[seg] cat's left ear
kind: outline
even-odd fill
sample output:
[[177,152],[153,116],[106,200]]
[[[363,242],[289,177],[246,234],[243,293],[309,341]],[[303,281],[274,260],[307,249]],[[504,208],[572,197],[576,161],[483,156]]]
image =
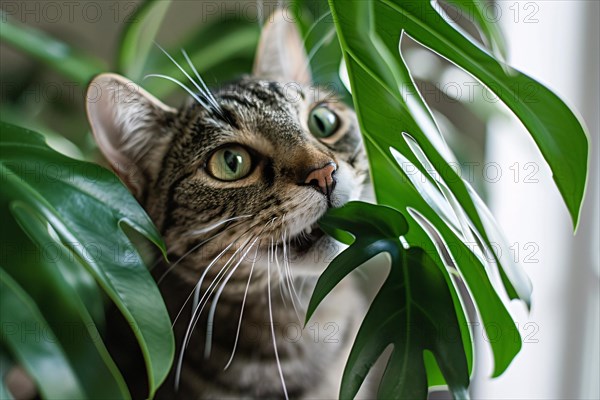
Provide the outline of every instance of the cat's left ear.
[[170,141],[170,133],[167,129],[168,123],[176,114],[176,110],[164,104],[133,82],[119,75],[107,73],[99,75],[92,80],[87,91],[86,107],[88,118],[95,139],[100,149],[115,171],[135,195],[140,197],[144,189],[157,176],[161,158],[166,151],[166,147]]
[[253,70],[253,75],[258,78],[283,82],[296,82],[302,85],[309,85],[312,81],[309,62],[300,33],[292,19],[284,9],[277,9],[267,20],[261,33]]

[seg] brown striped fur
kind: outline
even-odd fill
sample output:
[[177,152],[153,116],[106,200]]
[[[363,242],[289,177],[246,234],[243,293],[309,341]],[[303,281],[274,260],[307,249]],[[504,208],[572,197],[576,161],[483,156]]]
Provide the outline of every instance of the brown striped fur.
[[[241,398],[284,398],[284,393],[274,353],[267,292],[270,284],[275,340],[289,398],[337,398],[344,364],[364,310],[364,301],[350,280],[343,283],[325,301],[303,330],[304,309],[319,274],[341,249],[333,240],[316,229],[316,222],[327,210],[363,196],[368,186],[367,164],[356,117],[350,108],[334,97],[324,98],[311,84],[303,45],[293,25],[276,16],[265,26],[259,47],[254,73],[213,92],[220,110],[200,105],[192,98],[179,109],[170,108],[124,78],[111,74],[100,75],[91,83],[88,115],[98,144],[112,165],[146,209],[164,236],[172,264],[158,265],[153,272],[157,278],[163,277],[159,285],[172,318],[179,316],[174,327],[178,358],[192,314],[191,301],[186,302],[202,274],[207,270],[200,294],[205,293],[232,254],[246,242],[233,261],[242,259],[220,296],[213,323],[212,351],[209,358],[204,357],[207,317],[212,302],[208,302],[197,324],[183,357],[179,387],[175,391],[174,372],[159,394],[161,398],[206,399]],[[214,150],[226,143],[241,144],[252,150],[256,165],[248,177],[234,182],[217,181],[206,172],[207,160]],[[326,103],[342,121],[337,131],[330,139],[320,140],[311,135],[306,123],[311,107]],[[330,162],[337,164],[335,190],[328,196],[303,183],[307,173]],[[284,241],[295,287],[300,301],[297,316],[285,276]],[[235,356],[229,368],[224,370],[233,350],[244,297],[245,305]],[[233,242],[231,248],[207,271],[214,258]],[[231,218],[239,218],[217,226],[219,222]],[[246,286],[252,269],[253,274],[246,294]],[[198,246],[218,233],[218,237]]]

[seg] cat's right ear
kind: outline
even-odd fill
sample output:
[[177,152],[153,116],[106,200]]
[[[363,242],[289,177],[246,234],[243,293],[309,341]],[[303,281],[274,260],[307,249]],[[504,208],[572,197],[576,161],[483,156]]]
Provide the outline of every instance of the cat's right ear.
[[118,175],[136,196],[140,196],[144,188],[158,174],[157,158],[163,155],[169,140],[169,133],[165,128],[167,121],[175,116],[176,110],[167,106],[133,82],[116,74],[100,74],[92,80],[87,90],[86,103],[87,115],[96,141],[100,149]]

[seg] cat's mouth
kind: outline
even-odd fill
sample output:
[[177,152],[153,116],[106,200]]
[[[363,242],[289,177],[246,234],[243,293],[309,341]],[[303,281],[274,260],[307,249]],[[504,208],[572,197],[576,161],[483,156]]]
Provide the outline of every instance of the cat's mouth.
[[325,232],[321,230],[318,224],[314,223],[300,232],[295,237],[291,238],[290,245],[296,252],[300,253],[304,253],[308,251],[319,239],[325,235]]

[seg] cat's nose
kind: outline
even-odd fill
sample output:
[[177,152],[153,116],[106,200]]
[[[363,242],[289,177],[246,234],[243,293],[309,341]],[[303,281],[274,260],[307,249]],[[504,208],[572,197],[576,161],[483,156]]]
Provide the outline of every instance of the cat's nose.
[[311,185],[320,191],[327,196],[328,196],[332,193],[335,186],[335,179],[333,175],[337,169],[337,165],[333,162],[328,162],[325,166],[311,171],[307,176],[304,183],[308,185]]

